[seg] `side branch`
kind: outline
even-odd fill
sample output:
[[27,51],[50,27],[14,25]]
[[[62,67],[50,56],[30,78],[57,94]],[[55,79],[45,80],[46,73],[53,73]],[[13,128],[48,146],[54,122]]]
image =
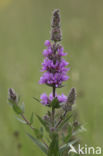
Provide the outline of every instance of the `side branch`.
[[67,112],[66,110],[62,116],[61,116],[59,121],[57,123],[55,127],[57,130],[58,127],[66,116]]
[[[29,125],[30,128],[34,131],[35,130],[33,126],[31,125],[30,121],[28,121],[24,115],[25,114],[21,114],[22,119],[23,118],[27,125]],[[48,148],[48,146],[44,140],[42,139],[41,141],[44,143],[47,148]]]

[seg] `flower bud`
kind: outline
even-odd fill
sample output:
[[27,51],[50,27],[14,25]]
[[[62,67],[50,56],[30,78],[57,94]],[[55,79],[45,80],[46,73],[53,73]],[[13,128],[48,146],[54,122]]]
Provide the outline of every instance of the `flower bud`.
[[67,111],[72,111],[72,106],[75,102],[76,96],[76,92],[75,88],[71,88],[70,92],[67,99],[66,103],[63,107],[64,110]]
[[70,92],[67,99],[67,105],[73,105],[75,103],[76,95],[76,89],[75,88],[71,88]]
[[52,24],[50,25],[53,27],[60,27],[60,18],[59,9],[55,9],[53,12]]
[[17,102],[17,96],[14,89],[10,88],[9,88],[8,92],[9,98],[8,99],[14,102]]
[[51,40],[56,41],[54,42],[61,41],[62,37],[62,35],[60,27],[60,16],[59,11],[57,8],[55,11],[54,9],[53,15],[51,27],[52,27],[51,34]]
[[46,114],[43,118],[43,120],[48,121],[50,120],[49,116],[47,115]]
[[52,132],[56,131],[55,130],[55,127],[51,127],[50,130]]
[[79,124],[77,120],[75,121],[74,121],[73,125],[74,127],[78,127]]

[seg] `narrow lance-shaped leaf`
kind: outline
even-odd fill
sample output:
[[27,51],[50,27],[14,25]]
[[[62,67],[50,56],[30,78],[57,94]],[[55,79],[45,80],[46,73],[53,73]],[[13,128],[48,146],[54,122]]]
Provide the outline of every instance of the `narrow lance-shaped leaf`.
[[64,137],[64,142],[67,143],[68,143],[72,136],[72,126],[70,124],[68,127],[68,132],[67,136]]
[[76,134],[81,133],[87,131],[84,127],[83,125],[80,125],[73,131],[72,136],[78,135]]
[[15,104],[13,106],[14,111],[18,114],[22,114],[23,112],[19,106]]
[[33,120],[34,116],[33,111],[30,118],[30,124],[33,124]]
[[68,149],[70,145],[72,145],[76,144],[79,140],[80,139],[76,139],[72,141],[67,144],[62,145],[59,149],[60,153],[62,153],[67,149]]
[[16,118],[19,122],[23,124],[27,124],[25,121],[17,117]]
[[40,103],[40,100],[34,97],[33,98],[34,100]]
[[37,139],[28,133],[27,134],[32,141],[45,153],[47,156],[48,150],[47,152],[47,147],[41,142]]
[[58,130],[64,127],[65,124],[69,121],[72,116],[72,114],[68,115],[65,117],[65,118],[61,123],[58,128]]
[[24,114],[25,108],[24,101],[20,106],[21,109]]
[[49,147],[48,154],[48,156],[59,156],[60,155],[59,152],[59,145],[58,138],[58,134],[54,133],[52,136],[52,141]]
[[38,115],[36,115],[41,124],[45,127],[46,131],[49,132],[49,128],[46,122]]
[[34,128],[34,132],[35,134],[38,139],[42,139],[43,137],[43,132],[42,134],[41,129]]

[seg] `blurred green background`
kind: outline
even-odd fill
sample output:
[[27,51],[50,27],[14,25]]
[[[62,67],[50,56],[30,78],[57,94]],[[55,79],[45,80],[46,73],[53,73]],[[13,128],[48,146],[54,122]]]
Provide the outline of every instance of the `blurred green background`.
[[[50,29],[51,12],[56,8],[60,8],[61,12],[62,22],[63,39],[62,43],[68,55],[66,59],[70,62],[71,71],[69,72],[70,78],[65,84],[65,88],[59,90],[59,92],[64,91],[67,95],[71,87],[76,87],[78,92],[77,101],[77,107],[79,116],[81,123],[86,123],[87,132],[83,133],[81,137],[83,144],[94,146],[99,146],[103,147],[103,86],[102,82],[103,78],[103,2],[102,0],[96,1],[98,0],[51,0],[53,1],[45,0],[0,0],[0,156],[31,156],[35,155],[37,156],[44,155],[38,148],[37,146],[33,144],[25,134],[25,132],[30,131],[31,133],[31,130],[18,122],[15,115],[13,111],[7,103],[7,96],[8,88],[11,87],[15,89],[19,94],[24,102],[26,106],[26,115],[29,119],[32,111],[35,113],[44,114],[46,110],[46,108],[35,102],[32,98],[34,96],[38,98],[42,92],[50,93],[50,88],[46,86],[37,84],[41,74],[40,71],[42,59],[43,61],[42,53],[44,46],[44,40],[51,38],[49,33]],[[38,122],[36,120],[34,125],[38,126]]]

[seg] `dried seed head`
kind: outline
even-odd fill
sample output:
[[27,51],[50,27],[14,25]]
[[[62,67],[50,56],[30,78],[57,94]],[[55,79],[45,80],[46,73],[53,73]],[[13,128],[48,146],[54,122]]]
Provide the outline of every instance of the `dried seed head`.
[[62,35],[60,27],[60,15],[59,11],[60,13],[59,9],[57,9],[53,11],[53,15],[51,27],[52,27],[51,34],[51,40],[56,41],[54,42],[61,41],[62,37]]
[[7,99],[14,101],[12,102],[17,102],[17,96],[15,90],[11,88],[9,88],[8,92],[9,98]]

